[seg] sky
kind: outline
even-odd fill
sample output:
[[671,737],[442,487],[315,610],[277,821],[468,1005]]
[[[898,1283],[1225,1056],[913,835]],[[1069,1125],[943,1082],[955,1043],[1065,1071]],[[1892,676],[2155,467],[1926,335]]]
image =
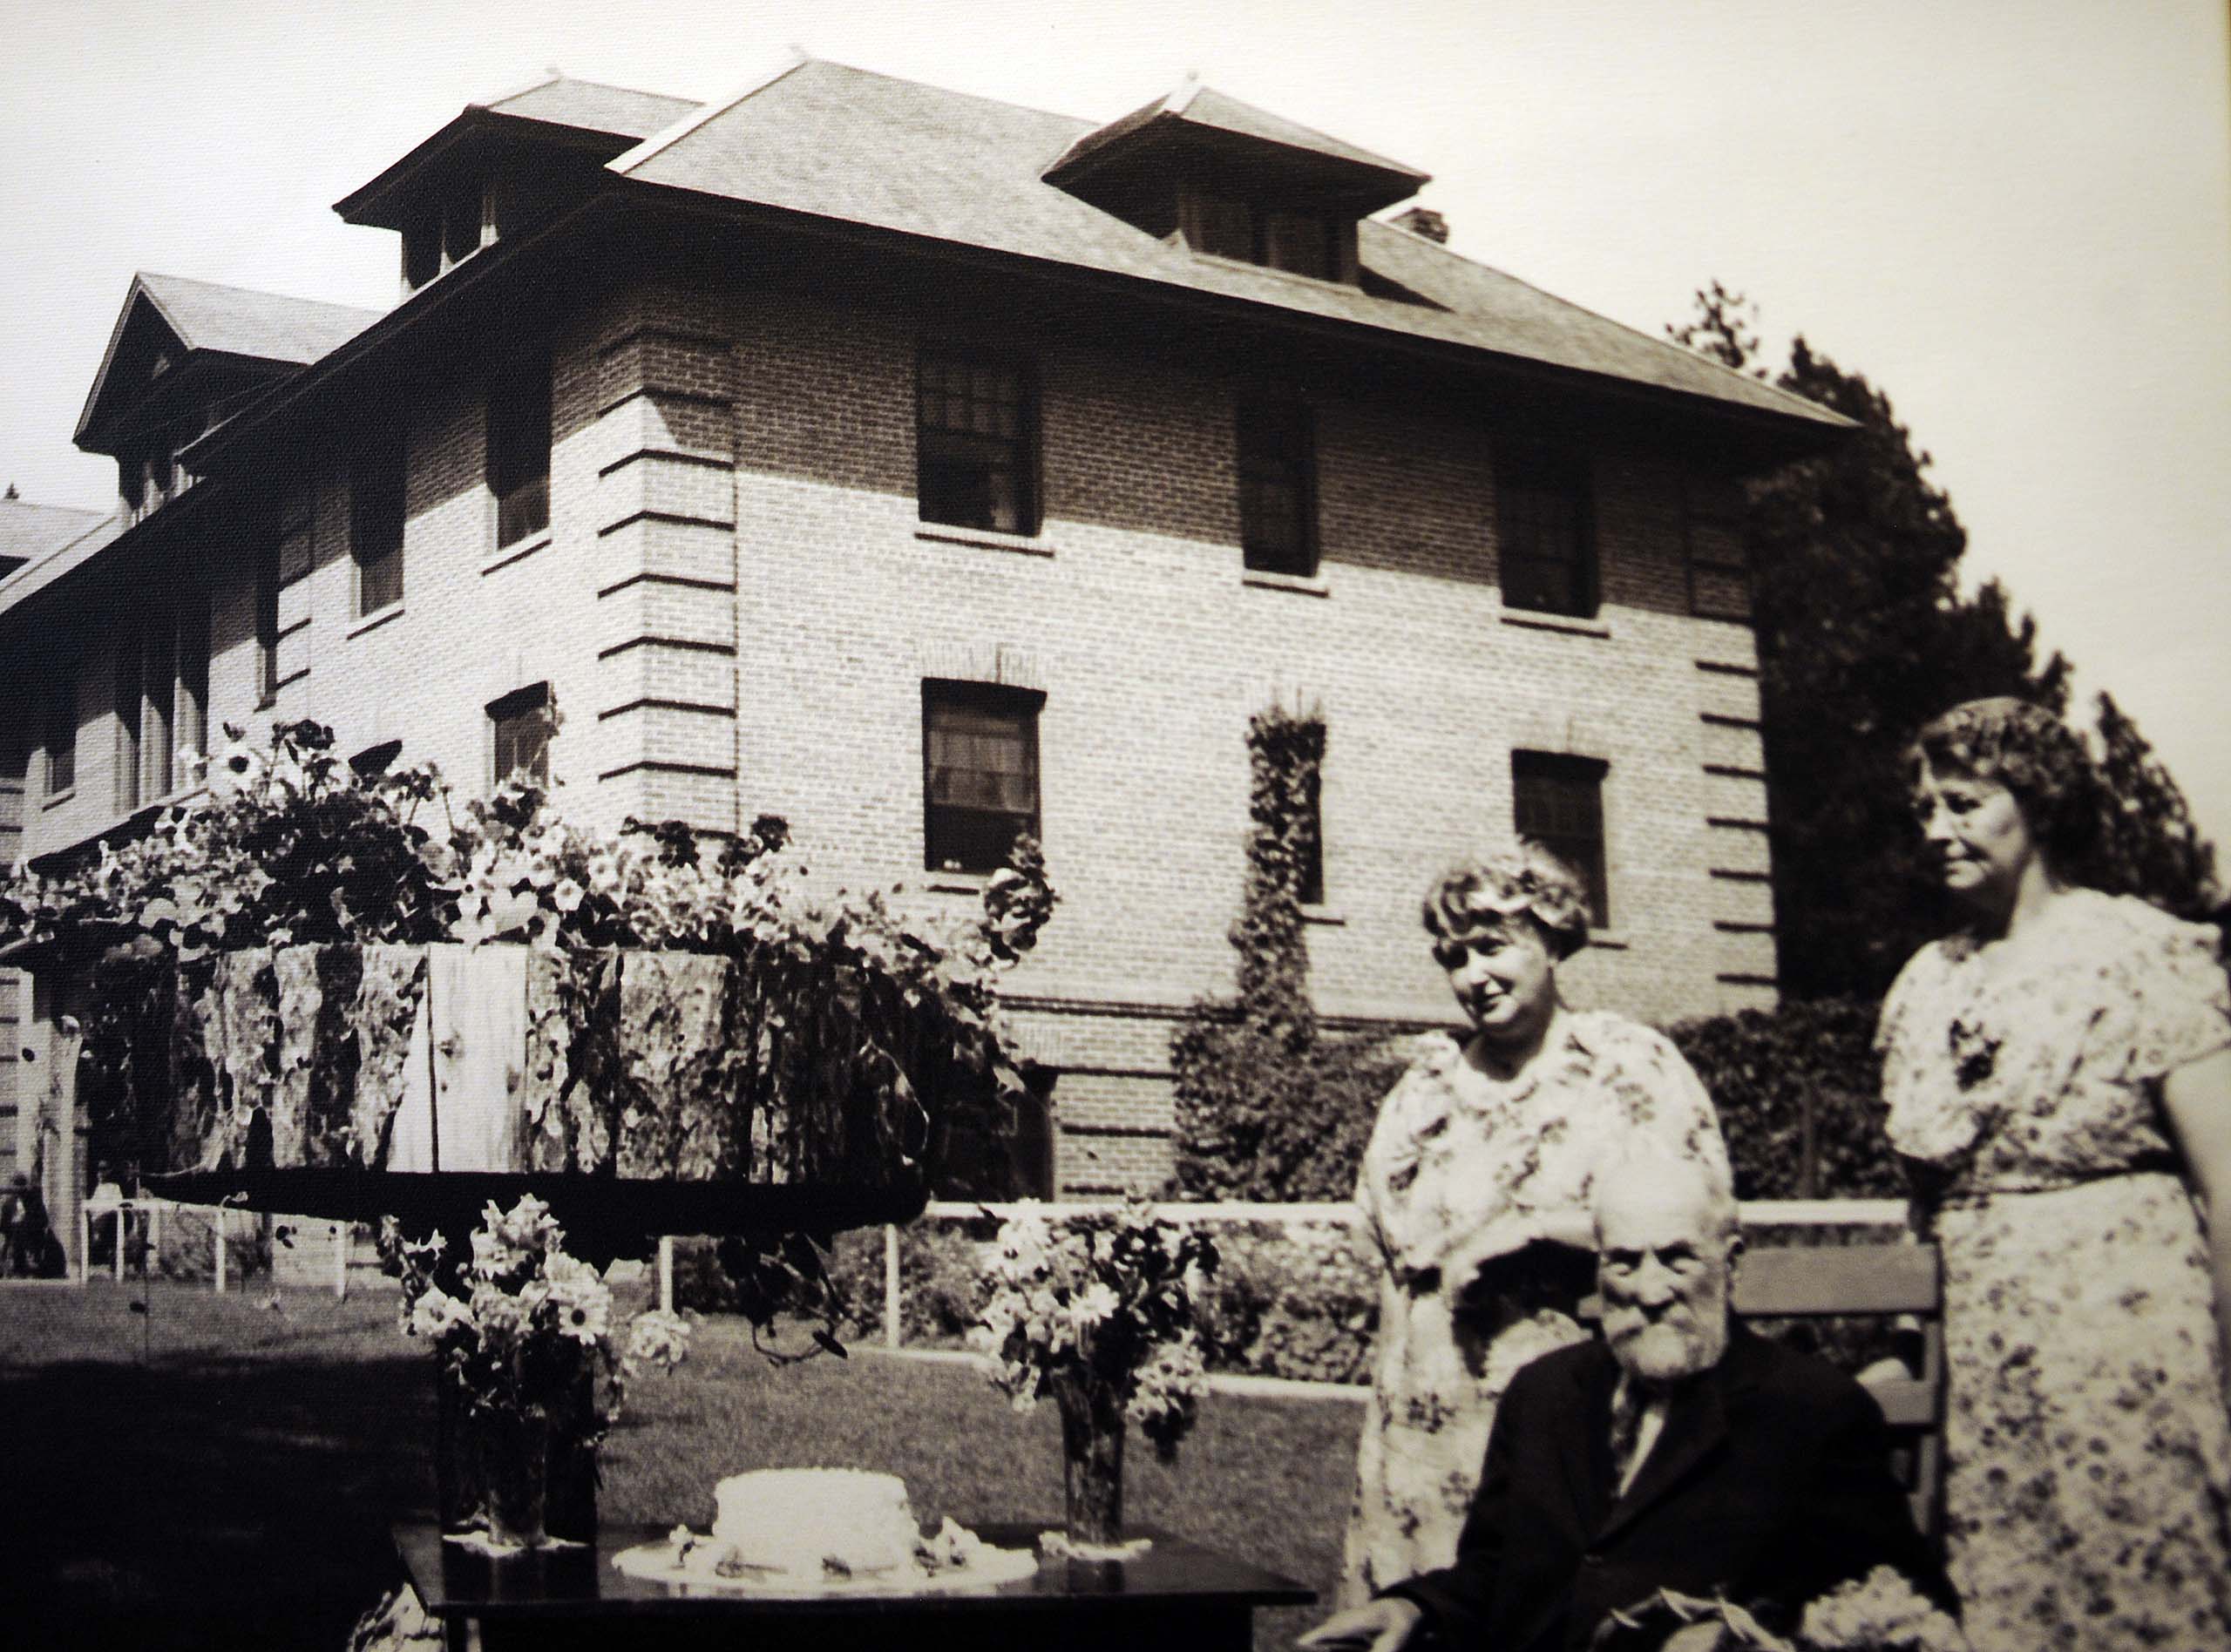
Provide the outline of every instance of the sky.
[[1087,8],[1000,0],[782,3],[274,0],[0,0],[0,476],[35,502],[108,507],[113,463],[76,452],[69,438],[135,269],[386,308],[397,296],[395,238],[341,224],[329,206],[458,113],[560,70],[568,75],[709,99],[736,91],[798,49],[865,68],[1093,119],[1113,118],[1196,74],[1217,89],[1434,173],[1420,200],[1447,216],[1454,249],[1648,333],[1689,315],[1693,291],[1715,279],[1756,301],[1771,349],[1795,335],[1886,391],[1970,532],[1969,580],[1997,576],[2077,667],[2080,698],[2106,687],[2140,724],[2231,858],[2231,59],[2223,0],[1099,0]]

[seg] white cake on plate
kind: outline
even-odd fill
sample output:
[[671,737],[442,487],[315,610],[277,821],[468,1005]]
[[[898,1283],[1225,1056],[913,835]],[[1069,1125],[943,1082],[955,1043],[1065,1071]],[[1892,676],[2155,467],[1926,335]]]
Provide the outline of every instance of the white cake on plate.
[[755,1471],[723,1479],[715,1486],[717,1513],[712,1534],[714,1546],[722,1550],[722,1568],[810,1582],[873,1576],[911,1566],[922,1535],[903,1481],[894,1475],[856,1469],[808,1468]]

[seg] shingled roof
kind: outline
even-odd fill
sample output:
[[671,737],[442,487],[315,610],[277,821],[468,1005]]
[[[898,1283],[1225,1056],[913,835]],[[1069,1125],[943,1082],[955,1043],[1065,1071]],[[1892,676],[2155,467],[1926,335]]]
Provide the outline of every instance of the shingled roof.
[[144,272],[135,277],[134,291],[144,292],[187,349],[205,349],[304,365],[322,356],[379,318],[380,311]]
[[95,511],[39,504],[17,499],[0,499],[0,578],[24,563],[46,556],[88,533],[105,519],[105,514]]
[[549,78],[482,106],[489,112],[643,139],[668,127],[700,107],[694,100],[553,75]]
[[[808,58],[734,98],[710,105],[609,163],[612,170],[640,181],[1112,274],[1663,389],[1820,423],[1841,423],[1834,414],[1654,336],[1612,322],[1409,233],[1366,220],[1359,247],[1362,269],[1414,295],[1407,298],[1206,257],[1144,231],[1045,181],[1044,173],[1098,130],[1092,123]],[[1278,121],[1204,88],[1190,102],[1221,121]],[[1281,141],[1336,142],[1280,121]],[[1111,125],[1142,121],[1163,107],[1164,99]],[[1365,163],[1396,166],[1355,150]]]
[[328,302],[143,272],[135,274],[112,332],[73,437],[82,446],[114,410],[119,396],[127,403],[134,392],[111,389],[112,375],[118,371],[119,350],[139,315],[151,311],[187,354],[205,352],[287,367],[304,366],[317,361],[378,320],[381,313]]

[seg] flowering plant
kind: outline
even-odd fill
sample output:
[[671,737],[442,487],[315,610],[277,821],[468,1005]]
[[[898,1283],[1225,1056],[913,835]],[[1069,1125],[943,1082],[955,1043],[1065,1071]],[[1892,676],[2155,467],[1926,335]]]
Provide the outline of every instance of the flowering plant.
[[490,1202],[479,1229],[470,1236],[470,1261],[444,1264],[450,1244],[438,1231],[422,1241],[403,1241],[390,1218],[380,1234],[383,1263],[403,1283],[402,1329],[428,1339],[472,1413],[547,1420],[571,1417],[585,1379],[592,1385],[590,1430],[583,1443],[594,1445],[617,1419],[627,1385],[645,1369],[672,1369],[686,1357],[691,1328],[679,1315],[653,1310],[636,1316],[622,1335],[613,1321],[612,1291],[593,1267],[564,1253],[562,1231],[542,1201],[526,1195],[507,1213]]
[[1637,1604],[1608,1614],[1590,1644],[1600,1652],[1627,1645],[1638,1631],[1646,1637],[1635,1644],[1680,1644],[1678,1637],[1688,1626],[1710,1622],[1720,1631],[1713,1644],[1722,1649],[1748,1649],[1754,1652],[1966,1652],[1968,1644],[1957,1622],[1922,1595],[1893,1567],[1878,1566],[1863,1578],[1846,1581],[1805,1608],[1794,1640],[1771,1633],[1750,1612],[1733,1602],[1662,1588]]
[[1066,1385],[1106,1395],[1170,1458],[1195,1420],[1205,1379],[1195,1311],[1218,1263],[1217,1252],[1204,1232],[1163,1221],[1146,1202],[1131,1199],[1117,1210],[1054,1219],[1027,1206],[1001,1227],[984,1276],[980,1321],[972,1340],[996,1361],[992,1380],[1021,1412]]
[[1895,1568],[1879,1565],[1864,1578],[1849,1581],[1807,1607],[1799,1628],[1798,1643],[1810,1652],[1966,1652],[1967,1642],[1956,1622],[1919,1594]]

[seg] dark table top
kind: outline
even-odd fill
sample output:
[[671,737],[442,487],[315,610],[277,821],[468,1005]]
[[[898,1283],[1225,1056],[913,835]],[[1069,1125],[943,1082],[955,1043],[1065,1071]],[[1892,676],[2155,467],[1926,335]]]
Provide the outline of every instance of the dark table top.
[[[1120,1561],[1077,1561],[1041,1557],[1036,1573],[1016,1581],[919,1594],[801,1594],[695,1593],[625,1574],[612,1566],[613,1556],[626,1549],[664,1539],[671,1526],[607,1522],[593,1545],[555,1547],[497,1560],[461,1544],[445,1542],[434,1521],[411,1521],[392,1527],[393,1540],[428,1611],[440,1617],[566,1617],[686,1615],[797,1615],[1045,1610],[1085,1601],[1112,1608],[1127,1600],[1164,1608],[1189,1601],[1224,1608],[1307,1605],[1315,1593],[1295,1581],[1177,1537],[1143,1528],[1132,1534],[1154,1539],[1143,1555]],[[1002,1548],[1034,1548],[1041,1527],[1000,1523],[974,1527],[986,1542]]]

